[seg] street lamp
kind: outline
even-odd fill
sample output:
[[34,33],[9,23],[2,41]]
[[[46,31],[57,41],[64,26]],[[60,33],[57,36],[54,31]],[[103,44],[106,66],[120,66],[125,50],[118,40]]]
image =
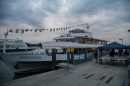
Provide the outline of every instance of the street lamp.
[[118,39],[121,40],[122,40],[122,46],[123,44],[123,36],[122,39]]

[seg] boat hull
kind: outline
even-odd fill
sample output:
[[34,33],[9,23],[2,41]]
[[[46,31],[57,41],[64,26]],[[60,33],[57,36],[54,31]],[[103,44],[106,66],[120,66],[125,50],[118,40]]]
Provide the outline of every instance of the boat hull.
[[[0,54],[0,56],[7,66],[15,73],[23,73],[32,72],[36,72],[38,70],[51,68],[55,65],[52,65],[52,56],[50,56],[43,54]],[[61,54],[63,55],[56,55],[56,63],[62,62],[67,60],[67,55],[65,54]]]

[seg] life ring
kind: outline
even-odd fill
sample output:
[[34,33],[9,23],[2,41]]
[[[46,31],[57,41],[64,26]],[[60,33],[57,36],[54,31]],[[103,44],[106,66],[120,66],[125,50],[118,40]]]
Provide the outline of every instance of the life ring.
[[16,69],[18,69],[22,67],[18,64],[17,64],[13,67]]

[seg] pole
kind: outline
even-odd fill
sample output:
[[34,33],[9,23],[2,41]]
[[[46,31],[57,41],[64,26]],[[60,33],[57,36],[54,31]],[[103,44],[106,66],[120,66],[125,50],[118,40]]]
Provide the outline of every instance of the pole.
[[52,70],[56,69],[55,68],[56,62],[56,49],[53,48],[52,51]]
[[6,40],[8,33],[8,28],[6,32],[4,35],[5,35],[4,44],[3,50],[3,54],[5,54],[6,46]]
[[69,71],[69,66],[70,56],[71,48],[69,46],[67,49],[67,74]]
[[122,46],[123,44],[123,36],[122,38]]
[[69,70],[69,62],[70,56],[70,52],[67,52],[67,74]]

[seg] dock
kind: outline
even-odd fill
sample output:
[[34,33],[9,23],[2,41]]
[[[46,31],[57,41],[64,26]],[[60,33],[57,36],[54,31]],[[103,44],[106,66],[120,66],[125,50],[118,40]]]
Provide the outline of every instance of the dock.
[[14,80],[6,82],[1,83],[0,86],[120,86],[126,72],[128,66],[120,65],[111,65],[106,63],[102,64],[96,63],[95,60],[94,58],[93,60],[76,65],[72,67],[69,67],[69,69],[67,72],[67,67],[56,70],[48,72],[35,75],[27,77]]

